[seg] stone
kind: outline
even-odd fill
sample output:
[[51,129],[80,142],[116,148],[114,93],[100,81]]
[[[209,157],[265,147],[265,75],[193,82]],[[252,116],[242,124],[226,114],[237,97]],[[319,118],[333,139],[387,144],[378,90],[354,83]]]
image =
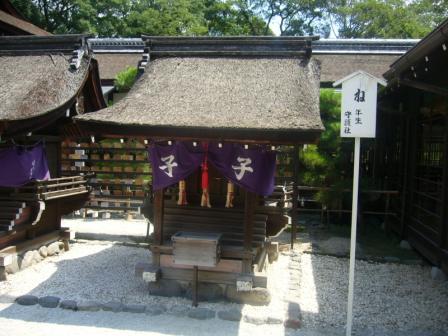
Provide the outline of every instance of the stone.
[[279,252],[279,246],[278,242],[271,242],[271,243],[267,245],[267,247],[268,259],[269,263],[273,263],[274,261],[278,260]]
[[101,303],[100,303],[96,301],[84,301],[77,304],[77,309],[80,311],[99,311],[102,307]]
[[271,296],[269,292],[266,288],[262,288],[256,287],[250,291],[240,292],[237,291],[235,286],[228,285],[225,294],[227,299],[234,302],[255,305],[268,305],[271,299]]
[[386,256],[382,259],[385,259],[383,260],[389,263],[400,263],[400,259],[397,257],[390,256]]
[[447,280],[447,276],[446,275],[440,268],[436,267],[432,267],[431,272],[431,278],[436,281],[445,281]]
[[7,273],[12,274],[17,273],[20,269],[20,265],[22,262],[22,258],[16,255],[14,255],[13,254],[11,263],[9,265],[5,266],[5,269]]
[[215,311],[207,308],[194,308],[196,309],[191,309],[188,313],[188,317],[193,319],[202,320],[210,319],[214,318],[216,314]]
[[282,318],[278,316],[268,316],[267,320],[267,324],[282,324],[284,322]]
[[166,312],[167,308],[163,306],[159,306],[149,305],[146,308],[145,313],[149,315],[154,316],[160,315]]
[[114,301],[110,301],[112,302],[108,302],[102,305],[102,309],[105,311],[119,312],[123,310],[123,304],[120,302]]
[[146,307],[145,305],[135,304],[127,304],[123,306],[123,310],[124,312],[135,313],[144,313],[146,309]]
[[40,251],[35,250],[34,252],[33,250],[33,263],[38,263],[42,261],[43,259],[39,252]]
[[157,283],[151,282],[148,285],[150,294],[159,296],[170,297],[176,296],[181,297],[184,295],[184,290],[179,282],[174,280],[170,280],[162,279],[164,280],[159,280]]
[[55,296],[47,296],[39,298],[38,302],[40,306],[47,308],[56,308],[58,305],[60,301],[60,298]]
[[240,310],[236,309],[229,309],[231,310],[219,311],[217,314],[220,319],[228,321],[234,321],[239,322],[242,318],[242,314]]
[[48,244],[47,251],[48,256],[52,256],[58,254],[59,254],[60,250],[59,248],[59,244],[58,242],[54,242],[49,245]]
[[65,250],[65,246],[63,241],[58,241],[58,243],[57,241],[60,252],[66,251]]
[[34,252],[32,251],[28,251],[23,255],[20,266],[20,269],[24,269],[29,267],[33,265],[35,263],[34,260]]
[[46,246],[41,246],[38,251],[41,256],[41,257],[46,258],[48,255],[48,251]]
[[259,325],[266,324],[267,322],[267,318],[262,316],[258,316],[246,315],[244,317],[244,321],[248,323],[254,324],[255,325]]
[[[199,283],[198,290],[198,300],[201,301],[206,301],[210,302],[222,300],[224,299],[224,292],[221,286],[217,284],[205,283]],[[186,298],[191,299],[192,299],[192,288],[193,287],[189,286],[185,294]]]
[[71,310],[76,311],[77,309],[77,302],[73,300],[62,300],[60,303],[59,307],[63,309]]
[[408,241],[404,240],[403,239],[400,243],[400,248],[408,250],[412,250],[412,248]]
[[189,307],[181,306],[175,306],[166,312],[170,315],[172,315],[178,317],[183,317],[187,315],[190,309]]
[[38,303],[38,299],[36,296],[32,295],[25,295],[21,296],[16,299],[16,303],[17,303],[20,305],[28,306],[37,304]]
[[297,329],[301,327],[301,320],[302,318],[300,305],[298,303],[294,302],[288,302],[288,305],[284,322],[284,326],[287,328]]

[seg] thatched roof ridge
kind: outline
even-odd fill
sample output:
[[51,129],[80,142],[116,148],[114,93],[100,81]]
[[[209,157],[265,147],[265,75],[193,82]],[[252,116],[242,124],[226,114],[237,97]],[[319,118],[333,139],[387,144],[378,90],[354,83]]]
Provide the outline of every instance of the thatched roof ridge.
[[270,132],[283,132],[294,136],[294,132],[320,132],[323,128],[319,113],[319,67],[314,60],[306,58],[290,57],[209,57],[171,57],[155,59],[149,63],[143,75],[125,98],[108,108],[75,118],[82,122],[103,123],[110,125],[123,125],[146,126],[148,132],[152,129],[200,129],[215,130],[218,137],[219,130],[236,130]]

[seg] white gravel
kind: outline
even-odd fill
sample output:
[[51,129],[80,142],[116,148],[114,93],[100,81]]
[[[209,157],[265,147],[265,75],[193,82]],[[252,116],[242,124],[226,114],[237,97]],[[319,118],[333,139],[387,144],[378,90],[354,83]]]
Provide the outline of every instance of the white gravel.
[[[413,265],[387,264],[372,263],[356,260],[354,312],[354,329],[401,330],[443,331],[448,333],[448,281],[438,282],[431,280],[429,267]],[[301,306],[304,326],[311,329],[319,327],[344,327],[346,322],[346,304],[348,288],[348,259],[317,255],[297,253],[293,258],[292,265],[300,265],[295,269],[289,269],[295,280],[297,291],[293,292],[293,297]]]
[[[90,334],[92,328],[98,323],[98,335],[119,334],[110,330],[125,330],[129,325],[128,313],[115,314],[103,312],[89,313],[89,322],[83,321],[85,313],[66,312],[61,309],[45,309],[37,307],[18,307],[10,304],[16,296],[31,294],[38,296],[53,295],[78,301],[95,300],[102,302],[119,301],[126,303],[142,303],[150,305],[163,305],[169,310],[175,307],[191,307],[191,301],[186,299],[149,296],[145,283],[134,277],[134,265],[140,261],[150,261],[150,254],[147,249],[116,245],[109,242],[91,241],[80,241],[71,245],[71,250],[59,256],[47,258],[42,262],[16,274],[10,275],[8,280],[0,283],[0,324],[19,325],[22,318],[30,323],[60,323],[86,327],[84,331]],[[448,333],[448,282],[437,282],[430,280],[430,267],[390,264],[380,264],[357,261],[356,272],[354,318],[354,330],[369,329],[444,331]],[[348,259],[305,254],[294,252],[284,254],[271,266],[269,285],[273,299],[269,306],[259,307],[229,303],[212,303],[200,302],[200,307],[210,308],[216,311],[233,308],[241,309],[243,314],[260,317],[269,316],[282,317],[289,301],[297,302],[301,306],[304,329],[333,328],[339,330],[345,327],[346,309]],[[188,324],[186,318],[178,318],[167,313],[158,318],[142,316],[131,318],[137,325],[128,329],[141,332],[146,335],[165,334],[180,334],[193,335],[206,334],[212,330],[217,334],[238,334],[242,335],[267,334],[273,335],[295,333],[290,330],[285,331],[282,325],[267,325],[255,326],[243,321],[237,324],[216,319],[201,322],[196,329],[192,327],[186,329],[186,325],[194,326],[200,322],[195,321]],[[150,321],[157,323],[168,323],[165,327],[147,325]],[[28,318],[27,311],[34,317]],[[62,330],[60,325],[55,330]]]

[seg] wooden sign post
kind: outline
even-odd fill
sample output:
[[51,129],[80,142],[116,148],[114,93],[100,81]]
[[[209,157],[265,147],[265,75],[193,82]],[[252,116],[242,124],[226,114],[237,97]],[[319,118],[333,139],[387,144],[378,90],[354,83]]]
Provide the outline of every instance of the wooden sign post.
[[341,124],[340,135],[347,138],[355,138],[353,182],[352,203],[351,234],[349,277],[349,285],[347,311],[347,315],[346,336],[350,336],[352,332],[353,303],[354,287],[355,257],[356,251],[356,237],[358,202],[359,174],[360,146],[360,138],[375,138],[376,132],[376,119],[377,85],[380,84],[385,86],[386,82],[371,75],[363,71],[357,71],[333,84],[334,87],[342,85]]

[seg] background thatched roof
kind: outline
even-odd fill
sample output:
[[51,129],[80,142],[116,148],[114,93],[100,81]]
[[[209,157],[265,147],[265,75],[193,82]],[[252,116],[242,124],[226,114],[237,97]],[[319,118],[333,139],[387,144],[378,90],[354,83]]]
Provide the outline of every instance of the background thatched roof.
[[71,55],[47,55],[13,56],[0,56],[0,121],[5,121],[20,120],[39,116],[58,108],[72,98],[79,90],[88,73],[88,68],[89,60],[84,57],[78,70],[70,70],[70,65]]
[[138,62],[142,59],[141,53],[125,53],[127,54],[114,53],[106,54],[96,53],[95,56],[99,64],[99,68],[100,76],[102,80],[113,80],[119,72],[125,70],[128,66],[137,67]]
[[197,57],[172,57],[155,59],[149,63],[143,75],[137,82],[129,94],[122,100],[110,107],[87,115],[76,117],[80,121],[94,122],[121,125],[135,125],[151,127],[216,129],[279,131],[295,132],[299,131],[319,131],[323,129],[319,113],[319,66],[312,60],[298,57],[282,58],[278,57],[246,58],[221,57],[217,58]]

